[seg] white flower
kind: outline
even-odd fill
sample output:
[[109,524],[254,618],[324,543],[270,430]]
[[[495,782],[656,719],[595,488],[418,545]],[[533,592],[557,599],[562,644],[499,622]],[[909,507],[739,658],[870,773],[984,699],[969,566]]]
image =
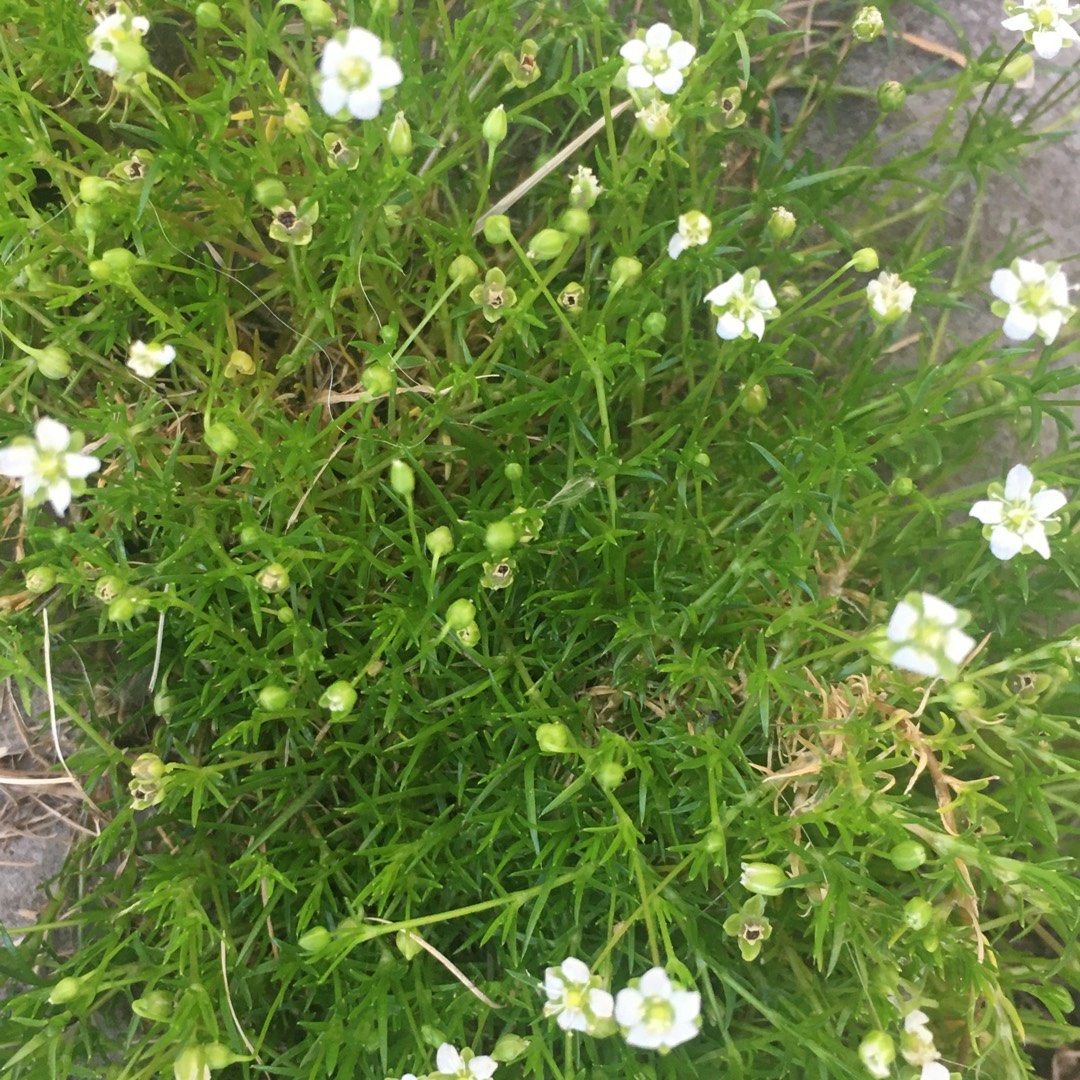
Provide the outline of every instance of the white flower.
[[711,232],[711,221],[705,214],[697,210],[692,210],[678,217],[678,231],[670,239],[668,245],[668,255],[675,260],[687,247],[702,246],[708,242]]
[[766,321],[776,318],[779,314],[775,297],[767,282],[760,279],[760,273],[757,268],[752,268],[744,274],[737,273],[707,294],[703,299],[712,305],[715,313],[719,316],[717,334],[725,340],[754,336],[761,340]]
[[910,311],[917,290],[897,274],[882,271],[878,278],[868,283],[866,293],[871,313],[878,321],[888,324],[894,322]]
[[146,344],[139,339],[130,345],[127,366],[142,378],[152,378],[175,359],[176,353],[173,346],[154,343]]
[[925,1062],[922,1067],[920,1080],[950,1080],[951,1075],[949,1069],[939,1061]]
[[113,12],[99,18],[93,30],[86,39],[91,52],[89,60],[90,65],[113,76],[125,76],[145,70],[149,65],[149,58],[140,40],[149,29],[149,22],[145,17],[132,15],[130,8],[121,2]]
[[1068,301],[1069,288],[1065,275],[1053,261],[1042,264],[1031,260],[1015,259],[1010,268],[994,270],[990,285],[991,291],[998,300],[991,305],[991,311],[1005,319],[1003,331],[1012,340],[1023,341],[1037,333],[1047,345],[1052,344],[1065,320],[1071,317],[1075,310]]
[[435,1076],[452,1080],[488,1080],[497,1069],[497,1062],[488,1055],[474,1055],[470,1048],[460,1052],[449,1043],[443,1043],[438,1048],[436,1057],[437,1071]]
[[984,535],[989,539],[992,554],[999,559],[1008,561],[1021,552],[1035,551],[1047,559],[1050,554],[1047,536],[1057,532],[1060,526],[1053,515],[1066,504],[1067,498],[1063,492],[1040,485],[1033,491],[1033,475],[1027,467],[1021,464],[1010,469],[1003,488],[998,484],[990,484],[988,498],[975,503],[968,514],[984,524]]
[[97,457],[67,450],[72,442],[70,430],[55,420],[43,418],[35,425],[34,440],[19,438],[0,450],[0,475],[21,479],[24,500],[28,506],[36,506],[47,499],[58,514],[64,514],[71,502],[73,495],[81,494],[86,489],[85,478],[99,468],[101,462]]
[[629,1045],[665,1052],[697,1035],[700,1025],[700,993],[675,987],[662,967],[654,967],[641,976],[636,987],[628,987],[619,991],[615,1003],[614,1015]]
[[631,65],[627,71],[627,84],[631,89],[640,90],[655,87],[661,94],[672,95],[678,92],[684,81],[682,71],[687,68],[693,59],[696,51],[694,46],[683,40],[673,40],[673,33],[670,27],[663,23],[656,23],[648,29],[643,40],[639,38],[630,40],[621,47],[620,54]]
[[1023,0],[1023,2],[1007,2],[1004,6],[1009,17],[1002,21],[1002,26],[1009,30],[1021,32],[1042,59],[1054,59],[1064,45],[1080,42],[1080,34],[1068,23],[1080,10],[1066,0]]
[[970,616],[937,597],[924,593],[910,593],[896,606],[887,628],[886,637],[892,645],[891,662],[900,668],[933,678],[952,678],[976,642],[961,629],[969,620]]
[[383,44],[376,35],[365,29],[355,27],[348,30],[344,42],[333,40],[326,44],[319,67],[322,80],[319,90],[320,104],[332,117],[346,111],[356,119],[373,119],[381,110],[383,92],[397,86],[403,79],[401,68],[393,58],[383,54]]
[[612,995],[601,987],[599,977],[591,974],[588,967],[578,958],[569,957],[557,967],[546,968],[543,987],[548,999],[543,1011],[546,1017],[555,1016],[558,1026],[566,1031],[578,1031],[594,1034],[613,1016],[614,1006]]
[[570,207],[577,209],[589,210],[594,206],[599,196],[604,191],[592,169],[586,166],[579,166],[575,174],[570,174],[571,185],[569,199]]

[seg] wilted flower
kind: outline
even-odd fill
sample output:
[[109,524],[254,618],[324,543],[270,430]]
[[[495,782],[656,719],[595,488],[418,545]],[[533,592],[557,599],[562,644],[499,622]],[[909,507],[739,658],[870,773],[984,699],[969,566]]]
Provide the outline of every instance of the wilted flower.
[[150,68],[150,59],[140,39],[149,31],[149,22],[145,17],[133,15],[129,6],[124,3],[118,3],[112,12],[99,18],[93,30],[87,37],[87,44],[91,51],[89,62],[91,66],[115,77],[121,85],[131,77]]
[[296,246],[305,246],[310,243],[313,235],[313,226],[319,219],[319,203],[315,201],[306,205],[302,214],[293,203],[276,206],[272,209],[273,218],[268,230],[270,238]]
[[631,89],[640,90],[655,87],[661,94],[674,95],[682,86],[684,79],[682,72],[690,65],[696,51],[694,46],[675,35],[669,26],[663,23],[656,23],[649,28],[644,37],[630,40],[621,47],[620,55],[631,64],[626,73],[627,84]]
[[383,54],[383,43],[376,35],[365,29],[354,27],[348,30],[344,41],[330,40],[325,47],[320,64],[321,84],[319,88],[319,102],[332,117],[346,112],[354,118],[363,120],[372,119],[380,113],[384,93],[399,85],[403,77],[400,66],[392,57]]
[[864,6],[856,12],[852,24],[852,35],[858,42],[870,42],[880,35],[884,28],[884,19],[879,10],[873,6]]
[[145,753],[138,756],[131,766],[132,778],[127,788],[132,797],[132,809],[138,811],[158,804],[165,798],[166,782],[166,767],[158,755],[151,753]]
[[668,255],[675,260],[686,248],[705,245],[710,237],[712,225],[710,220],[703,212],[696,210],[691,210],[678,217],[678,230],[670,239],[668,245]]
[[73,443],[72,434],[66,426],[50,418],[41,418],[34,427],[34,439],[18,438],[0,450],[0,475],[22,480],[23,496],[27,506],[36,506],[48,500],[59,515],[65,513],[73,497],[86,490],[85,478],[99,469],[100,461],[97,457],[76,452],[81,445],[81,437],[75,436],[76,451],[69,450]]
[[546,968],[543,987],[548,999],[543,1011],[545,1017],[554,1016],[559,1027],[565,1031],[579,1031],[593,1035],[610,1033],[607,1029],[613,1029],[614,1000],[609,992],[602,988],[602,981],[599,976],[594,976],[580,959],[569,957],[558,966]]
[[168,345],[164,345],[156,343],[146,344],[139,339],[130,345],[127,366],[142,378],[151,378],[171,363],[176,357],[175,347]]
[[755,267],[744,273],[737,273],[707,294],[704,298],[718,317],[717,332],[722,339],[729,340],[754,337],[762,338],[766,322],[779,316],[779,312],[774,295],[769,285],[761,279],[759,270]]
[[995,482],[988,487],[988,499],[976,501],[969,514],[984,524],[984,535],[989,539],[992,554],[1002,560],[1009,560],[1017,554],[1034,551],[1048,559],[1050,552],[1047,537],[1058,532],[1061,524],[1053,517],[1068,501],[1063,492],[1035,483],[1031,470],[1019,463],[1008,472],[1004,487]]
[[723,929],[726,934],[737,938],[737,942],[742,958],[748,962],[755,960],[759,954],[764,943],[771,935],[771,922],[764,914],[766,900],[764,895],[759,894],[746,901],[740,910],[727,918],[723,924]]
[[482,305],[484,318],[491,323],[497,321],[502,317],[505,310],[514,307],[517,299],[515,290],[507,285],[505,275],[500,268],[492,268],[486,273],[484,282],[475,286],[470,293],[470,297],[474,303]]
[[862,1041],[859,1047],[859,1055],[862,1062],[871,1076],[883,1080],[890,1075],[891,1067],[896,1055],[895,1042],[885,1031],[876,1030],[868,1033]]
[[1052,344],[1065,320],[1076,312],[1068,299],[1069,287],[1065,276],[1056,262],[1041,263],[1018,258],[1006,269],[999,269],[993,272],[990,288],[997,300],[991,304],[991,311],[1005,319],[1003,331],[1012,340],[1023,341],[1037,333],[1047,345]]
[[521,88],[529,85],[537,80],[541,74],[541,69],[537,61],[536,54],[538,50],[538,43],[532,39],[526,39],[522,44],[520,55],[516,56],[511,51],[504,51],[500,57],[515,86]]
[[895,322],[910,311],[917,290],[897,274],[884,271],[879,274],[878,278],[868,283],[866,293],[871,315],[878,321],[884,324]]
[[891,662],[898,667],[932,678],[954,678],[976,641],[961,630],[971,616],[931,594],[911,592],[896,606],[887,628],[886,637],[892,645]]
[[1038,55],[1044,59],[1054,59],[1063,46],[1080,42],[1080,35],[1068,20],[1075,18],[1080,9],[1065,0],[1025,0],[1021,2],[1005,1],[1005,10],[1008,17],[1001,23],[1005,29],[1021,32],[1027,42],[1033,45]]
[[437,1071],[433,1076],[445,1080],[488,1080],[496,1071],[498,1064],[492,1057],[484,1055],[475,1055],[471,1049],[466,1048],[460,1052],[449,1043],[443,1043],[438,1048],[436,1057]]
[[672,132],[674,125],[669,104],[659,99],[655,99],[635,114],[644,131],[651,137],[659,141],[667,138]]
[[497,562],[486,562],[482,564],[483,574],[480,580],[480,586],[493,590],[500,590],[508,587],[513,582],[515,568],[513,562],[508,560],[501,560]]
[[360,157],[359,150],[355,147],[348,144],[341,133],[332,131],[325,134],[322,141],[328,156],[328,162],[332,168],[342,168],[348,171],[355,170],[359,163]]
[[641,976],[637,983],[619,991],[615,1002],[614,1015],[628,1043],[633,1046],[657,1050],[664,1053],[696,1036],[700,1027],[700,993],[683,989],[672,983],[664,968],[654,967]]
[[585,166],[579,166],[575,174],[570,174],[571,185],[569,199],[570,206],[576,209],[590,210],[603,190],[592,169]]

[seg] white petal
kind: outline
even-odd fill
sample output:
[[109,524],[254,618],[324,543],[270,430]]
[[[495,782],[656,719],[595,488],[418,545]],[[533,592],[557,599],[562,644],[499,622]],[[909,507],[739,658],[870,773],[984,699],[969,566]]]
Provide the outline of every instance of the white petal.
[[89,59],[90,66],[103,71],[110,75],[114,75],[118,72],[119,66],[118,61],[113,53],[99,49],[92,53]]
[[920,1080],[950,1080],[950,1072],[948,1068],[940,1062],[934,1061],[925,1063],[922,1067]]
[[1036,284],[1045,282],[1047,278],[1045,266],[1037,261],[1020,258],[1016,260],[1016,271],[1020,280],[1027,284]]
[[992,530],[990,540],[991,553],[1000,560],[1007,561],[1019,553],[1023,546],[1023,541],[1019,534],[1003,525],[1000,525]]
[[645,1049],[658,1049],[666,1045],[666,1033],[653,1030],[645,1025],[637,1025],[630,1028],[625,1035],[626,1042],[630,1045]]
[[348,94],[343,85],[337,79],[326,79],[320,88],[319,93],[320,104],[325,111],[332,116],[336,116],[344,110],[348,99]]
[[915,1009],[910,1012],[905,1016],[904,1025],[905,1031],[910,1032],[916,1029],[925,1027],[929,1021],[928,1015],[923,1010]]
[[1015,302],[1018,296],[1021,283],[1019,278],[1009,269],[996,269],[992,276],[990,286],[991,291],[994,296],[1011,304]]
[[588,1019],[583,1011],[577,1008],[565,1008],[559,1012],[556,1018],[557,1025],[564,1031],[577,1031],[586,1032],[589,1026]]
[[654,49],[667,49],[671,42],[672,36],[672,30],[666,23],[656,23],[651,26],[646,33],[645,38],[645,44],[647,48]]
[[775,297],[770,287],[767,282],[763,280],[759,280],[755,286],[753,292],[753,300],[756,306],[763,310],[769,310],[777,306]]
[[745,322],[746,329],[756,337],[759,341],[762,339],[765,327],[765,320],[762,314],[758,311],[754,311],[748,315]]
[[472,1058],[469,1064],[469,1075],[477,1080],[488,1080],[493,1075],[499,1065],[492,1057],[485,1055],[479,1055]]
[[1064,321],[1063,312],[1055,309],[1045,313],[1038,320],[1038,332],[1047,345],[1052,344],[1056,338]]
[[644,997],[661,997],[666,999],[670,998],[672,991],[671,982],[665,970],[658,966],[650,969],[639,979],[638,990]]
[[1022,536],[1022,542],[1047,560],[1050,556],[1050,550],[1044,527],[1040,523],[1035,523],[1025,530]]
[[677,259],[682,252],[686,249],[687,245],[679,233],[675,233],[670,239],[667,248],[669,256],[673,259]]
[[961,631],[954,628],[946,636],[944,651],[946,656],[955,664],[960,664],[965,660],[975,644],[974,639]]
[[623,1027],[631,1027],[640,1021],[643,1011],[643,996],[637,989],[628,987],[620,990],[615,1000],[614,1015],[617,1022]]
[[934,595],[923,592],[922,596],[923,612],[925,617],[943,626],[951,626],[958,621],[958,610],[950,604]]
[[732,296],[737,292],[741,292],[743,282],[742,273],[737,273],[733,277],[717,286],[704,296],[704,302],[711,303],[721,306],[729,302]]
[[36,471],[38,465],[39,453],[36,447],[30,443],[7,446],[0,450],[0,475],[15,478],[23,478]]
[[572,957],[567,957],[560,966],[562,973],[570,982],[578,984],[585,984],[589,982],[591,975],[588,966],[579,959]]
[[969,511],[969,516],[974,517],[983,524],[996,525],[1002,522],[1004,506],[1000,500],[978,500]]
[[386,56],[379,56],[372,64],[372,80],[379,90],[394,88],[402,82],[403,76],[400,66],[393,58]]
[[681,72],[674,68],[669,67],[667,70],[655,76],[654,81],[655,85],[660,92],[666,95],[674,95],[681,87],[684,81]]
[[347,107],[349,112],[354,118],[363,120],[372,119],[379,114],[382,104],[382,99],[380,94],[373,84],[369,83],[368,85],[349,94]]
[[71,502],[72,493],[69,481],[65,478],[59,478],[48,485],[47,492],[48,500],[52,505],[56,512],[61,515],[65,513]]
[[1063,507],[1068,501],[1064,493],[1056,489],[1044,489],[1033,496],[1031,500],[1032,509],[1039,520],[1045,520]]
[[625,43],[620,49],[620,55],[631,64],[638,65],[643,61],[647,48],[643,40],[638,39],[634,39]]
[[692,44],[684,40],[670,44],[668,48],[668,54],[669,60],[675,67],[683,69],[689,66],[695,56],[696,50]]
[[347,32],[344,48],[348,54],[359,57],[371,63],[382,55],[382,40],[373,33],[363,28],[353,27]]
[[57,421],[47,418],[42,418],[35,426],[35,437],[42,450],[60,453],[65,452],[70,442],[70,434],[69,429]]
[[24,499],[28,502],[32,501],[33,497],[46,485],[44,479],[38,472],[32,472],[23,479],[22,490]]
[[1017,464],[1011,468],[1007,476],[1004,491],[1004,496],[1007,501],[1015,501],[1026,498],[1030,492],[1034,477],[1030,471],[1024,464]]
[[1052,300],[1057,305],[1061,307],[1067,307],[1069,304],[1069,289],[1067,279],[1065,275],[1062,271],[1057,271],[1050,279],[1048,284]]
[[932,655],[913,646],[904,646],[892,653],[892,663],[899,668],[929,677],[936,678],[940,673],[940,667],[936,658]]
[[1014,305],[1010,308],[1003,326],[1003,333],[1012,340],[1019,341],[1025,341],[1034,334],[1038,326],[1038,319],[1034,315],[1018,306]]
[[560,976],[558,968],[546,968],[545,973],[543,987],[547,995],[550,1002],[559,1002],[564,998],[566,988],[564,980]]
[[725,340],[734,340],[740,337],[745,329],[743,321],[733,314],[728,312],[720,316],[717,326],[717,332],[720,337]]
[[1024,32],[1033,29],[1033,23],[1030,14],[1023,12],[1001,21],[1003,28],[1013,31]]
[[454,1075],[463,1070],[463,1061],[457,1049],[448,1043],[443,1043],[438,1047],[436,1058],[437,1069],[440,1073]]
[[887,628],[886,635],[889,640],[895,643],[900,643],[906,641],[910,638],[912,630],[918,622],[918,613],[912,604],[902,600],[894,610]]
[[653,85],[653,76],[642,66],[637,65],[628,69],[627,74],[627,85],[633,89],[644,89]]
[[614,999],[610,993],[599,988],[592,988],[589,992],[589,1006],[592,1012],[597,1018],[604,1019],[612,1017],[614,1010]]
[[345,52],[341,43],[335,40],[331,40],[326,45],[321,58],[320,70],[323,75],[329,78],[335,76]]
[[71,453],[64,455],[64,468],[68,476],[80,479],[84,479],[100,467],[100,460],[96,457],[90,455]]
[[673,996],[673,1002],[675,1009],[677,1022],[681,1024],[694,1022],[700,1014],[701,1002],[700,994],[695,991],[676,991]]
[[1062,36],[1055,30],[1036,30],[1032,36],[1032,43],[1037,53],[1042,59],[1051,60],[1055,58],[1062,49]]

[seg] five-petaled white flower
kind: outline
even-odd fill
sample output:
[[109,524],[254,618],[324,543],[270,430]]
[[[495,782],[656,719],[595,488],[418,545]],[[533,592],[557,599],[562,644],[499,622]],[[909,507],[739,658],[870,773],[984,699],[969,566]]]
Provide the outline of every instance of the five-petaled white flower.
[[24,499],[28,506],[36,506],[47,499],[58,514],[63,514],[71,503],[72,497],[86,490],[85,478],[100,467],[100,458],[68,450],[73,440],[68,427],[54,420],[44,417],[35,424],[34,439],[19,438],[0,450],[0,475],[21,479]]
[[885,324],[894,322],[910,311],[917,290],[897,274],[883,271],[879,274],[878,278],[869,282],[866,288],[866,294],[871,314],[878,321]]
[[1019,463],[1008,472],[1004,487],[996,483],[989,486],[987,499],[977,501],[968,513],[984,525],[984,534],[989,540],[992,554],[1002,560],[1011,560],[1016,554],[1034,551],[1049,559],[1050,551],[1047,537],[1059,531],[1060,523],[1053,517],[1067,502],[1067,496],[1059,490],[1035,485],[1031,470]]
[[654,86],[661,94],[672,95],[678,92],[684,81],[683,72],[693,60],[696,50],[692,44],[683,40],[673,40],[673,33],[670,27],[663,23],[656,23],[649,28],[643,37],[630,40],[621,47],[620,54],[631,65],[626,72],[627,84],[632,89],[643,90]]
[[149,68],[149,57],[140,39],[149,31],[149,22],[144,16],[134,16],[126,4],[120,2],[112,12],[99,18],[93,30],[86,39],[91,52],[89,60],[90,65],[111,75],[124,77]]
[[1005,319],[1003,330],[1006,336],[1013,340],[1022,341],[1037,333],[1047,345],[1052,344],[1065,320],[1071,317],[1075,310],[1068,300],[1069,288],[1065,275],[1055,262],[1040,263],[1018,258],[1007,268],[994,270],[989,288],[997,299],[991,306],[992,312]]
[[659,1050],[663,1053],[697,1035],[700,1025],[700,993],[676,987],[662,967],[654,967],[641,976],[636,987],[631,986],[619,991],[615,1003],[615,1019],[622,1029],[626,1040],[632,1046]]
[[974,646],[975,641],[961,629],[970,619],[969,613],[959,610],[932,594],[912,592],[896,606],[886,631],[886,636],[892,647],[890,661],[899,668],[932,678],[954,678],[961,664]]
[[497,1063],[492,1057],[484,1055],[475,1055],[467,1048],[460,1052],[449,1043],[443,1043],[438,1048],[436,1057],[437,1071],[434,1076],[448,1080],[489,1080],[497,1068]]
[[127,366],[142,378],[152,378],[175,359],[176,353],[173,346],[154,343],[146,344],[139,339],[130,345]]
[[668,255],[675,260],[686,248],[705,245],[710,238],[712,225],[710,220],[703,212],[696,210],[691,210],[678,217],[678,230],[670,239],[668,245]]
[[713,306],[713,311],[718,317],[717,334],[725,340],[754,337],[762,338],[766,322],[777,317],[779,313],[775,297],[768,283],[761,279],[759,270],[755,267],[744,273],[737,273],[705,295],[704,300]]
[[556,967],[550,967],[545,970],[543,987],[548,999],[543,1011],[546,1017],[555,1016],[558,1026],[566,1031],[578,1031],[597,1034],[613,1016],[614,1002],[611,994],[602,988],[600,976],[593,976],[586,965],[577,958],[569,957]]
[[1044,59],[1054,59],[1064,45],[1080,42],[1080,35],[1070,22],[1080,11],[1067,0],[1025,0],[1018,2],[1007,1],[1004,8],[1009,17],[1002,21],[1003,28],[1021,32],[1026,40],[1033,45],[1038,55]]
[[333,40],[327,43],[320,64],[321,84],[319,90],[319,101],[328,114],[335,116],[347,111],[355,119],[371,119],[378,115],[381,109],[384,91],[390,90],[401,83],[403,76],[400,66],[391,56],[384,55],[382,40],[366,29],[355,27],[348,30],[344,41]]

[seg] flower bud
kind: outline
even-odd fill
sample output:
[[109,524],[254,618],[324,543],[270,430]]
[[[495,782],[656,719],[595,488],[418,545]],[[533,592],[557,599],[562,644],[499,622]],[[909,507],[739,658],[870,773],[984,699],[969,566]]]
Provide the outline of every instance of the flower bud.
[[783,869],[773,864],[760,862],[750,863],[743,862],[741,866],[741,872],[740,883],[749,891],[766,896],[776,896],[781,894],[786,886],[787,876]]
[[626,769],[622,764],[612,761],[601,763],[595,774],[598,783],[604,790],[613,790],[624,780]]
[[319,952],[333,941],[330,931],[324,926],[317,926],[309,929],[299,938],[298,944],[301,950],[310,953]]
[[490,111],[482,124],[482,138],[488,143],[490,153],[506,138],[508,129],[506,114],[503,105],[499,105]]
[[124,591],[126,585],[122,578],[115,575],[106,575],[98,580],[95,586],[94,594],[97,599],[105,603],[109,603]]
[[336,17],[333,9],[326,0],[302,0],[297,5],[305,21],[317,28],[334,26]]
[[586,210],[571,208],[564,212],[560,220],[560,224],[563,231],[571,236],[579,238],[588,235],[591,227],[590,216]]
[[490,215],[484,222],[483,231],[486,240],[492,244],[506,243],[512,236],[510,220],[505,214]]
[[491,1054],[494,1060],[501,1063],[509,1063],[520,1057],[527,1051],[531,1040],[523,1038],[508,1031],[497,1040]]
[[59,980],[53,988],[47,999],[50,1004],[56,1005],[69,1003],[79,996],[82,990],[83,979],[74,977],[66,977]]
[[748,414],[752,416],[760,415],[766,408],[768,404],[768,394],[766,386],[756,383],[748,388],[740,387],[744,392],[741,402],[742,409]]
[[283,592],[290,585],[290,576],[285,566],[278,562],[273,562],[264,567],[259,573],[256,579],[258,585],[266,592],[272,594]]
[[453,552],[454,544],[451,530],[444,525],[429,532],[425,538],[425,545],[430,554],[437,560]]
[[526,252],[526,257],[533,261],[549,261],[557,257],[561,254],[569,239],[568,234],[562,231],[550,228],[545,228],[536,234],[532,239]]
[[207,1063],[201,1046],[189,1046],[182,1051],[173,1062],[173,1070],[174,1080],[209,1080],[210,1069]]
[[387,141],[392,154],[401,161],[407,158],[413,153],[413,143],[411,129],[403,111],[397,111],[387,133]]
[[522,479],[523,473],[522,466],[516,462],[510,462],[504,468],[503,472],[506,479],[512,483],[516,483]]
[[285,186],[282,181],[275,177],[260,180],[255,186],[254,193],[255,200],[261,207],[270,208],[287,203],[287,194]]
[[903,921],[908,928],[917,931],[924,929],[930,922],[933,916],[933,906],[921,897],[914,897],[905,904],[903,911]]
[[[1034,59],[1030,51],[1015,56],[1001,71],[1000,77],[1002,81],[1015,83],[1026,77],[1032,71],[1034,64]],[[996,72],[992,72],[986,82],[996,77]]]
[[863,7],[856,12],[852,24],[852,35],[857,41],[865,43],[873,40],[881,34],[884,28],[884,19],[878,8],[869,5]]
[[655,337],[659,337],[663,334],[666,327],[667,319],[664,313],[658,311],[654,311],[645,317],[642,326],[643,332],[648,336]]
[[260,690],[257,699],[259,707],[267,712],[279,712],[288,706],[290,699],[290,693],[286,688],[279,686],[268,686]]
[[236,1054],[223,1044],[218,1042],[204,1044],[202,1048],[207,1066],[214,1070],[223,1068],[237,1061],[245,1060],[242,1056]]
[[777,243],[782,243],[792,236],[797,226],[797,220],[794,214],[781,205],[773,208],[767,224],[767,231],[771,239]]
[[57,577],[56,571],[50,566],[40,566],[28,571],[25,576],[25,586],[28,591],[36,595],[46,593],[55,585]]
[[165,689],[157,691],[154,697],[152,703],[154,714],[164,719],[168,719],[176,709],[176,700],[174,696]]
[[[105,223],[105,217],[98,207],[84,203],[78,207],[75,214],[74,223],[76,230],[89,238],[94,237],[103,227]],[[100,276],[91,269],[92,276],[98,277]],[[98,261],[94,259],[90,266],[94,266]],[[109,272],[106,268],[105,275]]]
[[238,536],[240,543],[245,546],[252,546],[257,544],[264,538],[264,533],[261,527],[255,524],[249,524],[242,527],[239,532]]
[[392,372],[385,364],[376,362],[368,365],[363,369],[363,383],[365,391],[372,396],[381,397],[390,393],[394,386],[394,377]]
[[88,267],[90,273],[96,280],[124,282],[130,280],[131,273],[138,261],[135,255],[126,249],[122,248],[113,248],[105,251],[100,259],[92,261]]
[[716,855],[722,853],[726,847],[726,840],[724,832],[721,827],[717,826],[710,829],[705,835],[702,842],[706,852],[711,855]]
[[553,722],[539,725],[536,730],[536,737],[538,746],[541,752],[552,754],[564,754],[574,751],[574,742],[573,737],[566,725],[560,722]]
[[215,29],[219,27],[222,21],[221,10],[218,4],[206,1],[197,5],[194,13],[197,25],[205,29]]
[[636,283],[642,275],[642,264],[638,259],[628,256],[620,256],[613,261],[611,272],[611,285],[613,290]]
[[339,680],[330,685],[321,696],[318,702],[319,706],[328,710],[335,716],[342,716],[348,714],[356,703],[358,696],[357,692],[350,683],[344,680]]
[[983,704],[983,694],[977,686],[969,682],[957,682],[948,686],[945,692],[947,699],[952,707],[958,710],[965,711],[978,708]]
[[887,80],[880,85],[877,92],[877,99],[879,107],[885,113],[895,112],[904,106],[906,99],[906,90],[902,83],[895,80]]
[[453,631],[459,631],[475,620],[476,610],[475,606],[469,599],[459,598],[451,603],[447,609],[445,617],[446,625]]
[[878,254],[874,248],[867,247],[857,250],[853,255],[851,261],[851,265],[857,270],[861,272],[872,272],[878,269],[880,264]]
[[160,1022],[166,1021],[171,1017],[173,1010],[173,1000],[171,995],[161,990],[153,990],[132,1001],[131,1007],[135,1015],[148,1020]]
[[207,426],[204,432],[204,441],[211,451],[219,456],[225,456],[234,451],[239,444],[239,438],[228,424],[218,421]]
[[911,478],[907,476],[896,476],[890,484],[890,492],[895,495],[902,497],[910,496],[914,490],[915,485]]
[[507,519],[489,524],[485,532],[485,545],[491,554],[500,554],[509,550],[518,542],[518,532],[514,525]]
[[389,480],[391,488],[400,496],[406,498],[411,497],[415,487],[415,472],[407,463],[399,459],[394,459],[391,463]]
[[53,380],[66,378],[71,373],[71,357],[67,351],[57,346],[49,346],[36,352],[33,357],[36,368],[44,377]]
[[136,600],[129,591],[121,594],[109,602],[107,609],[107,617],[110,622],[129,622],[139,611]]
[[79,183],[79,197],[84,203],[94,204],[104,201],[119,189],[116,183],[94,175],[89,175],[82,178]]
[[711,464],[711,458],[706,452],[702,451],[696,453],[692,459],[695,464],[704,468],[708,468]]
[[296,101],[290,101],[286,108],[283,118],[283,124],[286,130],[291,134],[298,137],[307,133],[311,128],[310,118],[306,110]]
[[474,260],[467,255],[461,254],[452,261],[449,269],[450,279],[453,283],[458,284],[473,280],[479,276],[479,268]]
[[908,840],[898,844],[889,852],[889,859],[898,870],[905,871],[911,871],[917,869],[927,861],[928,855],[924,845],[914,840]]
[[480,639],[480,630],[477,623],[474,621],[468,624],[457,631],[457,637],[460,643],[465,647],[472,648],[476,646]]

